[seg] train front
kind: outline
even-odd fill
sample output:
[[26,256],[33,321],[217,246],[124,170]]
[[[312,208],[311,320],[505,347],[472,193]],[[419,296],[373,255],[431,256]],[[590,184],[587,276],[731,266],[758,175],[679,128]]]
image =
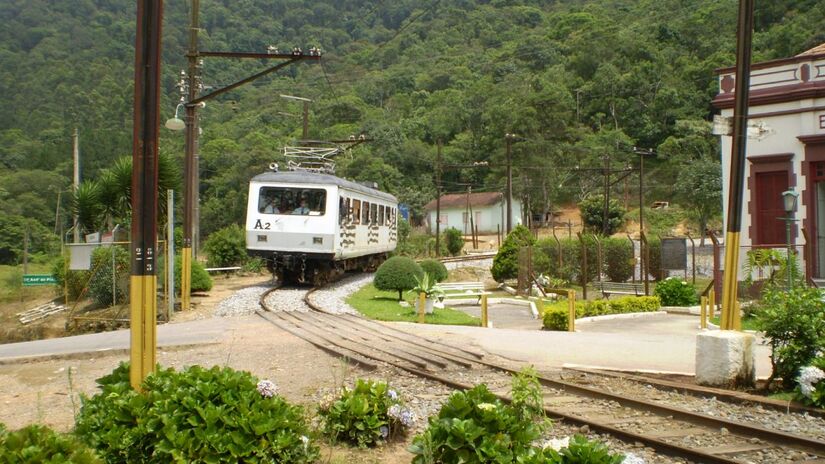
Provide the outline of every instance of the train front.
[[311,183],[312,174],[297,172],[272,172],[256,176],[250,183],[246,222],[246,242],[248,253],[266,260],[267,266],[282,282],[315,283],[325,280],[324,274],[331,273],[334,257],[334,240],[337,215],[336,210],[337,186]]

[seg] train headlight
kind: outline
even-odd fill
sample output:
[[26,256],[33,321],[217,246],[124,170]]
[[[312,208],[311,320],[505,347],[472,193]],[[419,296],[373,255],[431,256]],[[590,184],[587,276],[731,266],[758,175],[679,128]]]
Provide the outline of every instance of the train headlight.
[[313,244],[323,244],[323,238],[321,237],[313,237]]
[[265,235],[257,235],[257,242],[267,242],[267,236]]

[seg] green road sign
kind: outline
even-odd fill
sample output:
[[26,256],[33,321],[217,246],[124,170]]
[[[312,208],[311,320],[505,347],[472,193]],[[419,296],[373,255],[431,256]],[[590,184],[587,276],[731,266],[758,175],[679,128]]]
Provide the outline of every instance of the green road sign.
[[23,286],[55,285],[57,282],[56,278],[52,275],[40,274],[24,274],[23,277]]

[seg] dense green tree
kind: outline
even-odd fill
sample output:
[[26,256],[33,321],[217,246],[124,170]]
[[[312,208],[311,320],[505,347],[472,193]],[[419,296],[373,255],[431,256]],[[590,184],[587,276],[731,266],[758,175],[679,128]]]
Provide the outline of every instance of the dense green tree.
[[700,231],[701,245],[704,245],[704,238],[709,218],[722,211],[722,174],[721,163],[705,158],[683,165],[675,185],[681,203],[687,208],[693,211]]

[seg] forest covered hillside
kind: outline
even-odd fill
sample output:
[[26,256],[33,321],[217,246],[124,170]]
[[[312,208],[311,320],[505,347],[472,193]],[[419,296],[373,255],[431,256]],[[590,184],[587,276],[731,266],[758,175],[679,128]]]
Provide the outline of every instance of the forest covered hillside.
[[[373,180],[418,212],[435,194],[433,164],[440,139],[446,166],[488,162],[486,167],[445,169],[443,191],[502,191],[506,132],[523,139],[512,145],[516,193],[537,213],[599,193],[604,180],[598,171],[608,160],[612,169],[632,168],[639,163],[632,146],[653,150],[647,182],[650,196],[677,203],[688,201],[685,190],[677,187],[676,173],[696,166],[718,173],[718,148],[708,123],[714,114],[710,102],[716,91],[715,69],[734,64],[737,1],[729,0],[492,0],[372,0],[202,0],[200,50],[265,52],[267,48],[320,47],[324,54],[320,63],[302,62],[210,101],[200,113],[201,235],[243,219],[247,180],[281,157],[281,148],[301,137],[301,106],[280,93],[310,98],[309,139],[333,140],[366,133],[372,140],[339,159],[338,174],[359,180]],[[14,259],[24,224],[32,230],[34,247],[69,226],[73,129],[78,128],[83,180],[89,182],[111,173],[120,158],[131,154],[135,2],[126,0],[6,0],[0,3],[0,206],[0,260]],[[793,56],[825,41],[825,8],[821,0],[757,2],[753,61]],[[165,1],[162,112],[171,118],[181,95],[177,86],[186,58],[189,1]],[[207,89],[222,87],[263,69],[272,63],[204,57],[202,80]],[[182,167],[183,134],[162,129],[161,151]],[[103,209],[88,218],[88,230],[110,223],[128,223],[128,208]],[[616,194],[637,197],[632,176],[629,183],[615,185]]]

